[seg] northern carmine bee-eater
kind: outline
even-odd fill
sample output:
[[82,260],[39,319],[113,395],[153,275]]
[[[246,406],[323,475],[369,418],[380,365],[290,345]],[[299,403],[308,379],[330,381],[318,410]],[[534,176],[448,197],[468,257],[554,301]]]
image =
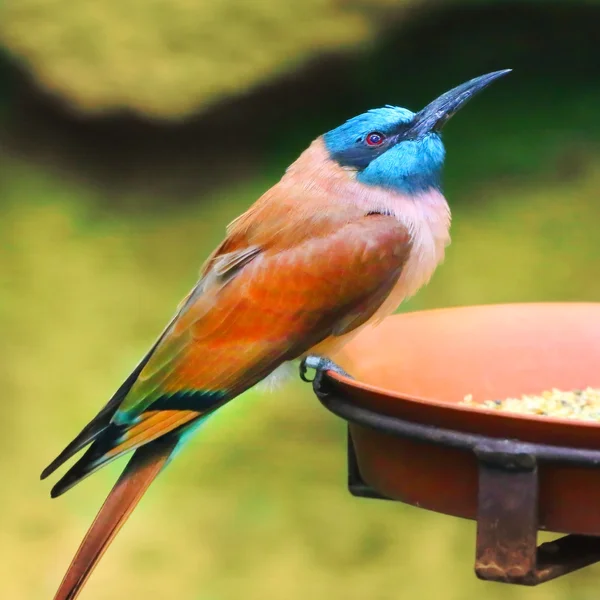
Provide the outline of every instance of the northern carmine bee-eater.
[[314,140],[271,189],[228,227],[226,237],[205,263],[198,281],[147,354],[99,413],[42,473],[44,479],[84,447],[88,449],[51,490],[55,498],[89,475],[127,452],[134,451],[133,456],[93,522],[55,596],[55,600],[76,599],[90,572],[146,490],[192,432],[218,408],[297,358],[328,357],[366,324],[379,322],[430,279],[449,243],[450,212],[439,182],[445,154],[440,128],[472,97],[510,69],[479,76],[449,91],[416,113],[404,108],[388,106],[363,113]]

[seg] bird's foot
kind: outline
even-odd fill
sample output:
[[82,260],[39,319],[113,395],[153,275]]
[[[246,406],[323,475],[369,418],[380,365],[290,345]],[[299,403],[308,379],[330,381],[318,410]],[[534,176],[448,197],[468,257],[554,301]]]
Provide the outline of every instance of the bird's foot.
[[314,381],[306,376],[308,369],[313,369],[316,371],[331,371],[339,374],[343,376],[351,378],[351,376],[340,367],[328,358],[312,355],[307,355],[301,362],[299,367],[300,377],[304,382],[310,382]]

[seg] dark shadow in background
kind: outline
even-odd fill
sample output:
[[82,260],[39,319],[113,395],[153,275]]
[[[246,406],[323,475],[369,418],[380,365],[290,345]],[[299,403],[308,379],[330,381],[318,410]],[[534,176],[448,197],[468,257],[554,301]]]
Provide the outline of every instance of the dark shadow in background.
[[[159,209],[190,201],[224,183],[257,174],[276,179],[312,138],[365,109],[392,103],[416,109],[447,88],[487,71],[511,66],[515,73],[478,99],[478,111],[465,110],[445,134],[456,158],[448,185],[474,171],[487,178],[529,176],[533,170],[551,165],[551,172],[570,177],[586,159],[590,145],[600,142],[600,64],[597,37],[600,7],[545,2],[541,5],[517,3],[487,6],[452,7],[411,14],[410,21],[390,22],[383,27],[379,42],[352,55],[325,57],[282,79],[181,122],[163,123],[125,114],[91,118],[75,114],[58,100],[43,93],[9,59],[0,62],[0,151],[39,164],[120,197],[113,207],[120,210]],[[122,206],[122,193],[138,192],[144,205]]]

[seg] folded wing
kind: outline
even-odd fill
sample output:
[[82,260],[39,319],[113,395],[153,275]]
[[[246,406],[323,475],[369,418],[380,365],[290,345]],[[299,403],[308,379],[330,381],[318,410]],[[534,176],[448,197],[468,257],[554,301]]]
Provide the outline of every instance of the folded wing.
[[62,493],[86,476],[122,454],[172,432],[186,428],[263,379],[284,361],[294,359],[329,337],[346,333],[367,320],[381,305],[398,279],[410,251],[410,235],[395,218],[384,215],[369,215],[342,225],[297,237],[287,246],[276,246],[236,243],[223,244],[219,252],[211,258],[199,283],[181,305],[178,313],[136,372],[99,415],[97,425],[93,420],[51,466],[55,468],[71,455],[66,451],[93,442],[87,451],[53,489],[53,496]]

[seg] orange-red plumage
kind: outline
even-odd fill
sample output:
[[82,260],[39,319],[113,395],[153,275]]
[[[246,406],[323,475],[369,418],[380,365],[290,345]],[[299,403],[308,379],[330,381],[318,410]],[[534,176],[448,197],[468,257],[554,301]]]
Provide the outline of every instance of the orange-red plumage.
[[[318,144],[315,149],[321,170],[328,168],[327,177],[321,176],[327,184],[320,188],[315,185],[305,196],[301,208],[281,194],[298,187],[286,177],[231,226],[225,240],[206,263],[199,285],[189,296],[179,315],[132,387],[129,398],[148,398],[148,405],[157,391],[171,393],[183,390],[229,391],[234,396],[266,376],[281,361],[295,358],[332,335],[338,336],[372,316],[397,282],[410,251],[411,239],[406,226],[390,215],[375,214],[367,216],[364,209],[345,205],[341,182],[337,185],[339,202],[332,196],[331,181],[342,177],[348,180],[350,175],[333,164],[325,164]],[[299,220],[297,213],[309,212],[312,217]],[[311,167],[312,152],[301,158]]]
[[398,304],[426,283],[441,260],[449,240],[450,211],[440,191],[440,177],[445,151],[438,132],[448,119],[476,93],[509,71],[500,71],[476,78],[440,96],[418,113],[390,105],[358,116],[314,141],[277,183],[229,227],[225,238],[204,264],[198,283],[182,303],[159,339],[101,411],[41,474],[44,478],[87,445],[87,450],[52,489],[53,496],[59,495],[99,468],[124,453],[135,449],[131,460],[82,543],[54,600],[75,600],[92,569],[141,496],[191,430],[215,410],[275,371],[281,364],[310,354],[329,354],[369,322],[375,322],[394,311]]
[[[182,390],[227,391],[234,396],[263,378],[281,362],[297,357],[331,335],[341,335],[360,319],[364,321],[374,313],[397,281],[410,246],[408,234],[391,216],[373,215],[347,224],[319,237],[311,236],[285,249],[264,248],[238,273],[222,284],[218,279],[198,295],[175,322],[131,389],[131,397],[151,399],[156,393],[174,393]],[[165,432],[174,426],[165,413]]]
[[[317,140],[288,171],[282,180],[230,226],[225,239],[204,264],[199,282],[184,301],[113,411],[111,417],[84,456],[54,488],[59,494],[119,455],[141,446],[150,452],[171,434],[177,435],[226,402],[263,379],[284,362],[335,346],[353,331],[374,317],[395,288],[397,296],[402,272],[409,259],[415,238],[414,228],[397,217],[408,198],[394,192],[379,190],[365,194],[352,175],[327,158],[321,141]],[[104,508],[73,563],[76,575],[68,574],[54,600],[74,600],[87,576],[116,532],[115,519],[121,524],[130,511],[114,509],[124,503],[109,496],[110,509]],[[447,208],[443,200],[432,214],[441,222],[448,222]],[[191,396],[190,406],[170,408],[169,402],[185,402],[186,395]],[[193,409],[194,399],[208,394],[210,401]],[[130,472],[135,474],[137,449]],[[447,242],[443,235],[438,244],[442,249]],[[442,255],[435,255],[433,262],[437,264]]]

